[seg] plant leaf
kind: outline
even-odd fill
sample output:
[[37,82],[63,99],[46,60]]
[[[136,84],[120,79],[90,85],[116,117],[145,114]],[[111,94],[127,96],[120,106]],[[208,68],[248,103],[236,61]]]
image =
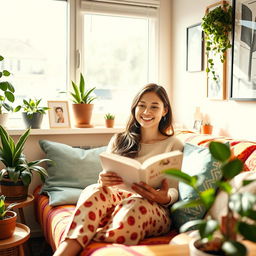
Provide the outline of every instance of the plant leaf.
[[226,179],[230,180],[231,179],[241,172],[243,168],[243,164],[241,160],[237,159],[233,159],[235,160],[232,160],[226,164],[225,163],[222,167],[223,175]]
[[202,199],[195,199],[195,200],[179,201],[172,205],[174,206],[171,207],[171,211],[174,211],[179,209],[188,208],[200,206],[203,204],[201,200]]
[[225,241],[222,246],[222,249],[225,253],[225,255],[232,256],[245,256],[247,255],[247,251],[246,247],[242,244],[238,242],[234,241]]
[[199,231],[201,238],[206,238],[211,239],[213,235],[213,233],[217,230],[219,226],[217,221],[215,220],[209,219],[211,220],[208,220],[204,223],[201,224],[199,228]]
[[180,231],[181,233],[185,232],[190,229],[190,228],[195,226],[199,226],[206,223],[206,220],[201,219],[199,220],[194,220],[187,222],[180,227]]
[[230,158],[231,154],[229,147],[225,144],[218,142],[212,142],[209,144],[209,148],[210,152],[214,158],[222,162],[224,162]]
[[256,225],[248,224],[244,222],[238,222],[237,225],[237,229],[238,231],[244,238],[253,242],[256,242]]
[[9,91],[5,91],[4,93],[6,97],[8,100],[8,101],[13,102],[14,102],[15,98],[14,94],[13,93]]
[[85,89],[85,85],[84,78],[81,72],[80,75],[80,85],[79,86],[81,97],[82,99],[84,97]]
[[177,179],[177,180],[181,181],[186,184],[189,185],[192,183],[192,176],[189,175],[177,169],[166,169],[168,170],[164,170],[163,172]]

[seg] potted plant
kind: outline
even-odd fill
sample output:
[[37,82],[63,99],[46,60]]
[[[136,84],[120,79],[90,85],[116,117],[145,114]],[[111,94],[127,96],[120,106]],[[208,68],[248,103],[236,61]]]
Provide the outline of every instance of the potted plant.
[[47,107],[43,107],[39,106],[41,99],[29,99],[28,101],[24,99],[23,101],[23,105],[20,107],[24,109],[23,110],[22,116],[26,127],[27,128],[31,127],[33,129],[40,129],[43,118],[43,116],[49,108]]
[[0,239],[6,239],[12,236],[14,232],[16,226],[16,222],[17,216],[16,212],[10,210],[17,204],[15,203],[13,203],[7,206],[6,207],[5,201],[5,197],[6,196],[2,195],[0,197]]
[[[0,89],[2,92],[2,94],[0,94],[0,124],[3,126],[5,126],[8,116],[8,113],[4,113],[4,111],[10,112],[11,111],[16,112],[20,109],[18,108],[13,109],[13,107],[6,102],[11,102],[12,104],[15,100],[15,98],[14,94],[15,90],[13,86],[10,82],[4,81],[0,81]],[[0,70],[0,80],[2,77],[6,77],[10,76],[10,72],[7,70]],[[4,57],[0,55],[0,62],[4,60]]]
[[0,159],[5,166],[0,172],[0,183],[1,193],[6,196],[6,201],[21,201],[27,198],[29,184],[31,183],[33,172],[37,172],[40,176],[43,182],[48,175],[44,167],[37,165],[46,161],[51,161],[48,159],[44,159],[28,162],[24,154],[23,153],[24,145],[28,137],[30,132],[30,128],[26,130],[24,134],[19,138],[16,144],[4,128],[0,125],[0,136],[2,144],[0,148]]
[[204,134],[212,134],[213,126],[209,123],[211,122],[203,122],[202,126],[201,127],[201,133]]
[[[241,256],[245,256],[247,252],[246,246],[237,239],[238,234],[244,238],[251,241],[256,242],[256,213],[255,209],[256,201],[256,195],[248,192],[243,192],[235,191],[229,181],[243,170],[243,164],[239,159],[231,157],[231,152],[228,145],[217,142],[211,142],[209,145],[209,150],[214,158],[221,162],[222,179],[216,183],[218,189],[216,190],[211,188],[201,192],[199,189],[200,184],[202,184],[202,179],[199,175],[191,176],[181,171],[172,169],[165,171],[168,174],[194,188],[198,195],[198,200],[181,201],[176,203],[171,207],[173,211],[181,208],[199,206],[199,205],[204,206],[206,210],[210,209],[216,199],[217,193],[219,189],[227,193],[228,198],[227,205],[227,214],[223,216],[220,223],[216,220],[209,217],[207,219],[193,220],[186,223],[181,227],[180,231],[184,232],[194,226],[198,229],[200,238],[196,241],[192,241],[190,245],[191,251],[195,251],[199,254],[189,254],[192,255],[218,255]],[[256,180],[244,180],[242,186],[245,186]]]
[[225,1],[219,3],[222,4],[208,11],[202,19],[202,28],[204,32],[205,38],[207,60],[208,64],[205,72],[211,72],[214,79],[216,82],[217,78],[214,67],[214,61],[212,57],[210,57],[210,53],[212,54],[211,56],[218,56],[223,64],[226,58],[226,51],[231,48],[230,37],[230,33],[232,29],[232,7]]
[[91,123],[90,125],[93,108],[93,106],[92,101],[96,99],[96,97],[92,96],[91,95],[93,91],[94,91],[96,87],[87,90],[85,89],[85,85],[84,78],[82,74],[80,74],[80,81],[79,85],[76,84],[72,81],[73,92],[69,92],[73,98],[73,102],[72,107],[73,107],[74,115],[76,123],[75,127],[83,128],[92,127]]
[[115,115],[111,114],[112,113],[107,113],[107,115],[106,113],[104,117],[105,119],[105,124],[107,128],[113,128],[114,126]]

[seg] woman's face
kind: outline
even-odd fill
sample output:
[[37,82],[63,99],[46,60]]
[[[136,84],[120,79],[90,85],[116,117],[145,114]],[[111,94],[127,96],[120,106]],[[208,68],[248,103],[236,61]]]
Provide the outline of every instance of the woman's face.
[[157,127],[158,129],[159,121],[160,123],[162,117],[167,113],[167,109],[163,107],[165,106],[164,105],[162,101],[155,92],[147,92],[141,97],[135,109],[135,117],[138,123],[144,128],[148,128]]

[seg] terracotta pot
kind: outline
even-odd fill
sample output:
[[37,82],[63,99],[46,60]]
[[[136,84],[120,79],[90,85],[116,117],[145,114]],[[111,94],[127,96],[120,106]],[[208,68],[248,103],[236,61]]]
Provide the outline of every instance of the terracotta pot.
[[24,186],[24,185],[21,180],[18,180],[17,183],[15,183],[9,179],[5,178],[1,180],[0,183],[1,194],[5,195],[6,198],[5,199],[6,202],[18,202],[22,201],[26,199],[28,194],[28,186]]
[[5,239],[9,238],[13,235],[16,225],[17,213],[13,211],[8,211],[6,214],[7,218],[0,220],[0,239]]
[[105,119],[105,124],[107,128],[113,128],[114,126],[114,119]]
[[72,107],[73,107],[73,111],[76,124],[75,125],[76,127],[81,128],[89,128],[94,126],[90,124],[91,120],[92,113],[94,105],[92,104],[73,104]]
[[213,126],[211,125],[202,125],[201,128],[201,133],[204,134],[212,134]]

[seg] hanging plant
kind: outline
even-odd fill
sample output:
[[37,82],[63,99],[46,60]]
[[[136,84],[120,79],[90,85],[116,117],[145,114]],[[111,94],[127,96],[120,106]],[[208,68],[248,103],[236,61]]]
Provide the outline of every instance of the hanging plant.
[[232,7],[228,3],[224,3],[224,5],[219,6],[207,12],[203,18],[202,27],[205,34],[206,52],[208,63],[208,67],[206,68],[206,72],[211,72],[214,80],[218,80],[217,79],[214,68],[214,60],[210,57],[210,53],[214,55],[219,57],[222,63],[224,62],[226,57],[225,53],[231,46],[230,38],[229,36],[232,29]]

